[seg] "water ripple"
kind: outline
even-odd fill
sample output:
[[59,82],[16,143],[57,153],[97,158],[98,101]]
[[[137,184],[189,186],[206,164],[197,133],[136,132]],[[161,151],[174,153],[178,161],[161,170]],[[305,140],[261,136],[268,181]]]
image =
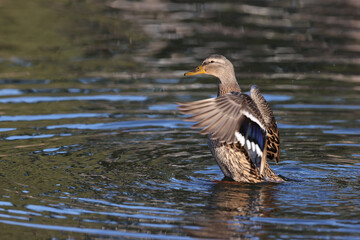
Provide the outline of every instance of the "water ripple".
[[348,129],[340,129],[328,130],[324,130],[323,133],[328,134],[336,134],[353,135],[360,135],[360,129],[356,128],[350,128]]
[[9,218],[23,220],[29,220],[29,218],[25,217],[16,216],[5,214],[0,214],[0,218]]
[[10,136],[4,139],[9,140],[19,140],[34,139],[45,138],[49,138],[55,136],[55,134],[41,134],[39,135],[33,135],[35,136],[27,135],[20,135]]
[[350,110],[360,110],[360,105],[329,105],[323,104],[325,105],[317,104],[278,104],[274,106],[277,108],[283,108],[302,109],[333,109]]
[[11,202],[1,201],[0,202],[0,206],[13,206],[13,204]]
[[[347,223],[352,221],[346,220],[348,221],[345,220],[343,224],[341,220],[329,219],[308,219],[305,221],[302,219],[279,218],[257,217],[252,217],[251,220],[254,221],[259,222],[263,222],[284,225],[295,225],[300,226],[298,225],[320,226],[328,226],[339,227],[339,229],[338,230],[334,229],[331,230],[334,231],[342,231],[340,232],[347,231],[356,233],[360,233],[359,225],[358,224],[358,220],[354,220],[352,224]],[[319,227],[316,231],[320,231]]]
[[[94,211],[76,208],[63,208],[65,207],[58,208],[46,206],[36,205],[27,205],[26,208],[33,211],[40,212],[47,212],[59,214],[75,215],[88,214],[95,214],[107,216],[114,216],[122,218],[129,218],[148,219],[152,219],[156,218],[157,220],[168,221],[180,221],[183,219],[180,217],[159,216],[159,213],[156,216],[152,214],[151,215],[147,214],[144,214],[137,211],[133,213],[117,212],[119,211],[112,212]],[[164,211],[166,212],[161,211],[161,213],[160,214],[169,215],[169,211]],[[138,210],[137,205],[134,210]],[[149,207],[149,209],[154,209],[150,207]],[[117,206],[120,207],[125,207],[123,206]],[[164,210],[160,208],[158,208],[162,210]]]
[[286,124],[278,123],[278,127],[280,128],[289,129],[329,129],[333,128],[333,126],[325,125],[300,125],[290,124]]
[[71,119],[74,118],[89,118],[98,117],[102,118],[102,117],[106,118],[109,117],[109,114],[103,113],[70,113],[66,114],[57,114],[37,115],[26,115],[6,116],[0,116],[0,122],[7,121],[29,121],[48,120]]
[[126,209],[143,210],[149,210],[153,211],[153,210],[165,212],[168,214],[169,214],[169,212],[178,214],[183,212],[183,211],[175,209],[166,208],[152,207],[146,206],[142,204],[140,205],[135,205],[132,203],[134,205],[129,205],[121,204],[114,203],[102,200],[85,198],[77,198],[73,197],[72,199],[77,199],[78,201],[85,202],[100,204],[110,206]]
[[70,101],[92,101],[97,100],[97,101],[101,100],[106,101],[143,101],[147,100],[147,96],[125,95],[96,95],[92,96],[59,96],[55,97],[49,96],[36,96],[20,97],[6,98],[2,98],[0,99],[0,103],[28,103],[49,102]]
[[16,130],[16,128],[0,128],[0,132],[12,131]]
[[109,129],[133,128],[135,128],[149,126],[157,127],[178,128],[185,127],[185,125],[190,125],[180,120],[158,119],[155,120],[148,120],[130,121],[126,121],[106,123],[84,124],[70,124],[56,125],[48,126],[45,128],[50,129],[57,129],[61,128],[76,129],[88,129],[92,130]]
[[15,95],[19,95],[23,94],[22,91],[21,91],[17,89],[0,89],[0,96]]
[[360,144],[348,143],[334,143],[330,144],[325,144],[325,146],[341,146],[356,147],[360,147]]
[[177,239],[181,240],[194,239],[190,237],[181,236],[177,235],[177,236],[159,234],[143,233],[135,233],[126,231],[116,230],[110,230],[90,228],[81,228],[75,227],[61,226],[45,224],[39,224],[26,222],[22,222],[5,220],[0,220],[0,224],[1,223],[18,226],[50,230],[64,231],[82,233],[86,234],[99,235],[109,236],[126,237],[130,237],[139,239],[142,238],[147,239],[145,238],[158,239]]

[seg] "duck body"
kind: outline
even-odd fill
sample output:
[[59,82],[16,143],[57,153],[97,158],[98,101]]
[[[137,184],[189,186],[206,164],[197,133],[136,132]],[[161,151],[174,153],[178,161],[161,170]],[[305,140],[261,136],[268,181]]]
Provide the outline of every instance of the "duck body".
[[197,122],[192,128],[202,128],[200,134],[208,134],[208,145],[213,156],[225,176],[239,182],[257,183],[264,182],[283,182],[284,180],[276,175],[271,169],[266,159],[274,160],[277,164],[279,160],[280,150],[280,140],[276,122],[269,105],[263,97],[256,86],[251,87],[250,95],[242,93],[240,87],[237,82],[233,66],[231,62],[223,56],[219,55],[212,55],[204,60],[201,66],[185,74],[186,75],[209,74],[219,78],[218,93],[216,98],[212,98],[186,103],[179,103],[179,109],[181,113],[193,115],[184,120]]

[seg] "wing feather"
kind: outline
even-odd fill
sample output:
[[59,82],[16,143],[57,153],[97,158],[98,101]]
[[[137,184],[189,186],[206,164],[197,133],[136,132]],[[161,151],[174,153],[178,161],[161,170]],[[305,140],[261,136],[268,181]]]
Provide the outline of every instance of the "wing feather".
[[277,163],[279,162],[280,156],[280,139],[276,121],[273,113],[269,105],[262,95],[261,95],[260,91],[258,87],[254,85],[255,86],[252,86],[250,91],[250,95],[254,102],[256,104],[264,119],[266,128],[267,130],[267,158],[273,160]]
[[[214,98],[185,103],[179,103],[179,107],[180,113],[194,115],[186,118],[187,121],[193,121],[198,123],[193,125],[193,128],[203,128],[200,132],[202,134],[208,134],[212,140],[216,140],[228,144],[239,143],[246,149],[252,161],[258,168],[261,172],[265,161],[263,156],[270,149],[266,149],[265,143],[267,134],[265,121],[262,116],[261,113],[256,104],[248,95],[236,92],[233,92]],[[250,141],[249,147],[247,147],[246,141]],[[238,140],[239,136],[245,139]]]

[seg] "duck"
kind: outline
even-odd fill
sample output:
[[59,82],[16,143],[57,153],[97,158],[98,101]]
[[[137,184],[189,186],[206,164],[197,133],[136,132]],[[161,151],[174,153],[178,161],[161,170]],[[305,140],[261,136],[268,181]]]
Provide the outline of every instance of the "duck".
[[215,54],[206,58],[200,66],[184,74],[186,76],[190,76],[204,74],[211,75],[219,79],[218,86],[217,97],[195,101],[178,103],[178,109],[181,114],[190,115],[185,118],[184,121],[197,122],[191,127],[195,129],[201,129],[200,133],[208,136],[208,145],[212,155],[220,168],[226,179],[237,182],[252,183],[258,183],[271,182],[280,183],[286,181],[275,174],[268,163],[268,160],[273,160],[277,164],[280,158],[280,139],[276,121],[272,110],[256,85],[251,86],[249,95],[242,92],[236,78],[233,64],[225,57],[221,55]]

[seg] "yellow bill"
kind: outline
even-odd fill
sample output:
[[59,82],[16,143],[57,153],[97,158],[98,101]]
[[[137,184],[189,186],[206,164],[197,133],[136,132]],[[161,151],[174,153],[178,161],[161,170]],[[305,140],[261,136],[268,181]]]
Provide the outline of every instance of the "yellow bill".
[[204,70],[202,65],[199,66],[195,69],[184,74],[184,76],[189,76],[201,74],[205,74],[206,73],[205,70]]

